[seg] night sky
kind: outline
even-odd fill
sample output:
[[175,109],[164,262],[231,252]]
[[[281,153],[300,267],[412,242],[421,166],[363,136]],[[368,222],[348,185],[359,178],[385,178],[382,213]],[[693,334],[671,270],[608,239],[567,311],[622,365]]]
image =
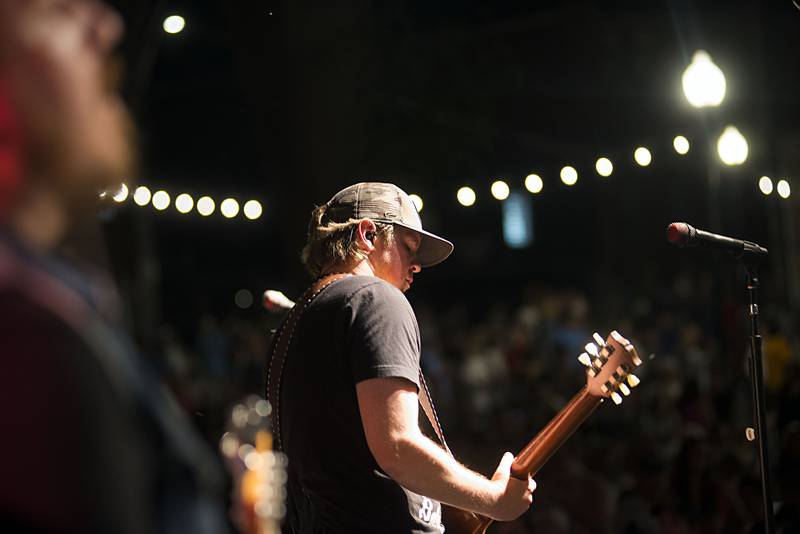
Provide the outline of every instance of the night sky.
[[[597,299],[611,293],[654,293],[677,272],[707,269],[735,288],[737,267],[720,256],[672,249],[663,238],[666,225],[677,220],[759,242],[773,251],[764,273],[765,293],[784,306],[795,298],[790,282],[797,248],[794,211],[800,187],[800,62],[800,12],[789,0],[769,2],[599,2],[362,1],[182,2],[115,1],[129,25],[122,52],[128,70],[123,89],[138,123],[141,157],[138,183],[176,193],[261,200],[265,214],[257,221],[179,214],[172,206],[162,213],[127,202],[104,213],[113,272],[141,319],[147,309],[186,329],[201,312],[234,313],[233,292],[245,287],[257,296],[271,286],[296,295],[308,281],[298,259],[310,210],[350,183],[365,180],[391,181],[424,199],[424,226],[456,242],[453,259],[420,276],[412,297],[434,302],[457,297],[487,303],[496,298],[514,299],[520,286],[535,281],[561,287],[578,287]],[[705,49],[727,77],[727,95],[721,107],[701,112],[689,106],[681,90],[680,76],[697,49]],[[489,185],[498,178],[525,194],[533,209],[534,244],[516,251],[502,243],[501,203],[490,196]],[[749,159],[740,167],[723,167],[712,149],[722,128],[735,124],[749,141]],[[761,194],[756,183],[761,175],[787,179],[797,193],[787,200]],[[173,37],[162,32],[161,20],[171,13],[186,17],[186,30]],[[464,184],[474,188],[479,199],[471,209],[459,206],[454,193]],[[544,190],[536,197],[524,191],[523,178],[534,171],[544,179]],[[579,170],[578,184],[569,188],[558,180],[559,168],[568,164]],[[600,155],[611,159],[615,170],[609,178],[598,177],[593,164]],[[653,163],[643,169],[632,160],[635,147],[649,147]],[[679,157],[671,146],[678,133],[690,139],[690,153]],[[720,216],[716,226],[709,212],[709,190],[716,190]],[[708,176],[717,173],[720,181],[711,189]]]

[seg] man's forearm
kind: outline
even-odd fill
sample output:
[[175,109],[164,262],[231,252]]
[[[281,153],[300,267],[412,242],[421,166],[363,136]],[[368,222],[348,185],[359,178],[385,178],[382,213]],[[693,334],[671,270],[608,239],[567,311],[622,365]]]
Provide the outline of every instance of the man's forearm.
[[492,517],[498,498],[497,489],[491,481],[463,466],[434,442],[421,433],[415,433],[409,436],[395,440],[395,457],[390,465],[385,467],[388,475],[405,488],[439,501],[456,507],[477,512]]

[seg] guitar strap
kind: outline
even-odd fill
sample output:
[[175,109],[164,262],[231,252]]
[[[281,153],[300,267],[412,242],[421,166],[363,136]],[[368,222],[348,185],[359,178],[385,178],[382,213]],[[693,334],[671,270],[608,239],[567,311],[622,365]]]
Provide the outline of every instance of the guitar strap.
[[[273,422],[272,429],[277,450],[283,450],[280,426],[280,395],[283,371],[289,347],[296,327],[303,313],[308,306],[322,291],[335,282],[347,277],[349,273],[336,273],[319,278],[312,284],[298,300],[295,306],[290,310],[273,336],[271,357],[266,370],[267,399],[272,407]],[[428,387],[421,369],[419,373],[420,390],[418,394],[419,402],[427,418],[435,432],[443,448],[450,453],[435,409],[433,405]]]
[[294,307],[289,311],[273,337],[271,356],[266,372],[267,399],[272,407],[272,429],[277,450],[283,450],[281,438],[280,413],[280,396],[283,372],[288,351],[295,329],[303,312],[314,299],[326,288],[333,283],[348,276],[348,273],[337,273],[318,278],[305,292],[298,300]]
[[421,369],[419,373],[420,387],[420,391],[418,395],[419,401],[428,420],[436,433],[442,447],[452,456],[452,454],[446,442],[442,428],[436,411],[432,401],[428,387]]

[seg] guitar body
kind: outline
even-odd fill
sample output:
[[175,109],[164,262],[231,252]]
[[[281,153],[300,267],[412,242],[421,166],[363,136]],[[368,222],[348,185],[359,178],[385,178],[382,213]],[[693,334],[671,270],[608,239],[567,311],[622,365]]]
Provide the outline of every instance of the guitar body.
[[442,504],[442,523],[445,525],[447,534],[484,534],[493,520],[475,513],[463,510]]

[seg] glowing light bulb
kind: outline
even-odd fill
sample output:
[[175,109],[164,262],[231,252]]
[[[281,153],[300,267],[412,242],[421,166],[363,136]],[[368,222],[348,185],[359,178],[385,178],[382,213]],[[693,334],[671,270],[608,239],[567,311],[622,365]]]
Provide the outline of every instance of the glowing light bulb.
[[248,219],[253,220],[257,219],[261,216],[263,212],[263,208],[260,202],[256,200],[249,200],[244,204],[243,209],[244,214]]
[[177,34],[181,32],[185,27],[185,20],[182,16],[176,15],[172,15],[165,18],[163,22],[163,28],[166,33],[171,34]]
[[468,207],[474,205],[476,199],[476,195],[474,190],[467,186],[465,186],[460,188],[457,192],[457,199],[459,203],[463,206]]
[[138,186],[134,192],[133,200],[136,204],[143,207],[149,203],[151,199],[151,193],[149,189],[145,186]]
[[749,149],[747,141],[735,126],[727,126],[719,138],[717,144],[718,153],[721,160],[727,165],[733,166],[742,164],[747,160]]
[[596,170],[599,175],[603,177],[607,177],[611,175],[613,171],[613,164],[608,158],[602,157],[596,161]]
[[191,211],[194,205],[194,201],[190,195],[185,193],[181,193],[175,200],[175,205],[177,210],[181,213],[185,214]]
[[499,180],[492,183],[491,188],[491,192],[494,198],[498,200],[503,200],[507,199],[510,193],[510,189],[507,183],[501,180]]
[[203,216],[208,216],[213,213],[215,208],[215,204],[212,198],[208,196],[204,196],[198,199],[196,206],[198,213]]
[[239,210],[239,205],[236,199],[228,198],[223,200],[220,206],[220,210],[224,217],[229,218],[233,218],[238,214]]
[[785,199],[789,198],[791,193],[790,183],[785,179],[781,179],[777,185],[777,191],[780,197]]
[[525,186],[528,191],[534,194],[540,193],[543,189],[543,181],[541,177],[536,174],[529,174],[525,180]]
[[652,160],[652,156],[649,150],[645,147],[638,147],[634,153],[634,158],[637,164],[644,167],[648,166]]
[[120,203],[124,202],[128,198],[129,194],[129,190],[126,184],[122,183],[116,193],[112,197],[115,202]]
[[673,142],[673,146],[676,152],[680,155],[684,155],[688,153],[690,146],[688,139],[681,135],[679,135],[674,138]]
[[773,183],[771,179],[767,176],[762,176],[759,180],[758,184],[761,192],[765,195],[770,195],[773,191]]
[[571,166],[566,166],[561,169],[560,174],[561,181],[566,185],[571,186],[577,182],[578,178],[578,174],[575,168]]
[[724,99],[726,91],[726,82],[725,77],[721,70],[711,59],[708,53],[699,49],[694,55],[691,63],[685,70],[682,76],[682,85],[685,96],[691,105],[699,108],[719,105]]
[[153,194],[152,201],[153,206],[158,210],[161,211],[165,210],[170,204],[170,198],[167,192],[160,190]]

